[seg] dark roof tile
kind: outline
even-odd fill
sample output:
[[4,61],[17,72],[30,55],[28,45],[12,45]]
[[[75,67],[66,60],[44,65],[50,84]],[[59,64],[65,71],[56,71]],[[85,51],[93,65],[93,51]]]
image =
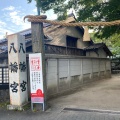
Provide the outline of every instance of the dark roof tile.
[[103,48],[103,49],[106,53],[108,56],[112,56],[113,55],[106,45],[103,43],[95,43],[97,44],[93,44],[88,47],[84,48],[85,51],[90,51],[97,50],[101,48]]

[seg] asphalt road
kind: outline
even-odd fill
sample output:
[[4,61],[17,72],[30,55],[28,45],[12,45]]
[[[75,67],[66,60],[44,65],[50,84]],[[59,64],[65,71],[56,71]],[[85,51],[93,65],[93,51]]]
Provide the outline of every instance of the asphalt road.
[[2,108],[1,106],[0,109],[0,120],[120,120],[120,75],[115,75],[117,76],[112,76],[112,78],[110,79],[106,79],[97,81],[85,86],[70,94],[55,98],[49,101],[49,106],[50,106],[47,111],[43,112],[39,109],[41,108],[39,105],[33,113],[30,108],[27,109],[23,111],[10,111],[6,110],[6,107]]

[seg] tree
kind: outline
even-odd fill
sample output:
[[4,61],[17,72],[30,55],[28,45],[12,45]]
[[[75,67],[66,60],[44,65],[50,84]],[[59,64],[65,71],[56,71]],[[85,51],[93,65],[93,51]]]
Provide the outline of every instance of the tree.
[[115,55],[120,55],[120,35],[116,33],[116,34],[113,35],[108,38],[107,39],[103,38],[102,39],[98,38],[94,35],[96,33],[91,33],[91,37],[94,42],[97,43],[103,42],[104,43],[108,46],[109,46],[110,49],[114,56]]
[[[118,0],[106,0],[102,1],[98,0],[86,0],[86,4],[85,5],[83,9],[79,10],[78,15],[79,13],[79,15],[78,19],[82,21],[82,20],[85,21],[108,21],[119,20],[120,18],[120,4]],[[104,26],[105,27],[102,26],[98,27],[97,26],[97,31],[95,35],[100,38],[108,38],[112,35],[116,33],[120,34],[120,26],[112,26],[108,27]],[[85,0],[81,0],[84,1],[85,1]],[[83,3],[84,5],[84,2]]]
[[[120,18],[120,4],[119,0],[35,0],[37,4],[35,5],[38,7],[40,7],[41,11],[46,11],[50,9],[53,9],[54,11],[58,16],[58,19],[59,17],[61,21],[62,17],[64,20],[66,17],[66,11],[67,11],[72,8],[74,9],[78,17],[77,16],[78,21],[108,21],[119,20]],[[115,33],[120,33],[120,26],[114,26],[108,27],[104,26],[100,26],[95,28],[93,28],[97,31],[95,35],[100,38],[108,38]],[[29,3],[33,1],[31,0],[27,0]]]
[[[77,20],[80,21],[84,22],[87,21],[87,22],[90,21],[109,21],[120,20],[120,4],[119,0],[35,0],[37,4],[41,9],[41,11],[46,11],[50,9],[53,9],[54,11],[58,16],[58,18],[59,20],[66,19],[67,15],[66,12],[72,8],[74,9],[77,16]],[[107,42],[112,44],[112,47],[116,48],[115,47],[117,46],[119,50],[120,48],[120,42],[118,42],[120,38],[119,36],[120,32],[120,26],[99,26],[97,27],[91,28],[95,30],[95,35],[94,33],[95,39],[99,40],[101,39],[105,41],[107,44]],[[31,2],[33,0],[28,0],[28,2]]]
[[[35,0],[36,1],[36,6],[41,8],[40,8],[42,12],[48,11],[46,11],[52,9],[55,11],[56,14],[56,10],[54,10],[54,9],[57,9],[57,11],[59,11],[59,13],[62,12],[62,9],[59,7],[62,6],[64,8],[64,3],[66,0]],[[28,1],[28,3],[31,3],[32,2],[32,0],[27,0]],[[63,6],[62,5],[63,5]],[[58,12],[57,13],[58,13]]]

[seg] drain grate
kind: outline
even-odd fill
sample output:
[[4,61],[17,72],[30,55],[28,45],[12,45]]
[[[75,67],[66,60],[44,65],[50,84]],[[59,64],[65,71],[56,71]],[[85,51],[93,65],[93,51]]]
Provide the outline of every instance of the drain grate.
[[116,111],[106,110],[92,109],[85,109],[71,108],[64,108],[63,110],[69,111],[73,111],[86,112],[95,112],[102,113],[106,113],[109,114],[107,113],[116,114],[120,114],[120,111]]

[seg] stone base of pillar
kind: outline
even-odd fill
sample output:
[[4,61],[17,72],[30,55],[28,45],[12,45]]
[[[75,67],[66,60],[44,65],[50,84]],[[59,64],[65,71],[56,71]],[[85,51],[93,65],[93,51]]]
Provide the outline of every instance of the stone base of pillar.
[[17,106],[19,105],[7,105],[7,110],[16,110],[20,111],[24,110],[24,107],[29,104],[31,103],[29,102],[23,105]]

